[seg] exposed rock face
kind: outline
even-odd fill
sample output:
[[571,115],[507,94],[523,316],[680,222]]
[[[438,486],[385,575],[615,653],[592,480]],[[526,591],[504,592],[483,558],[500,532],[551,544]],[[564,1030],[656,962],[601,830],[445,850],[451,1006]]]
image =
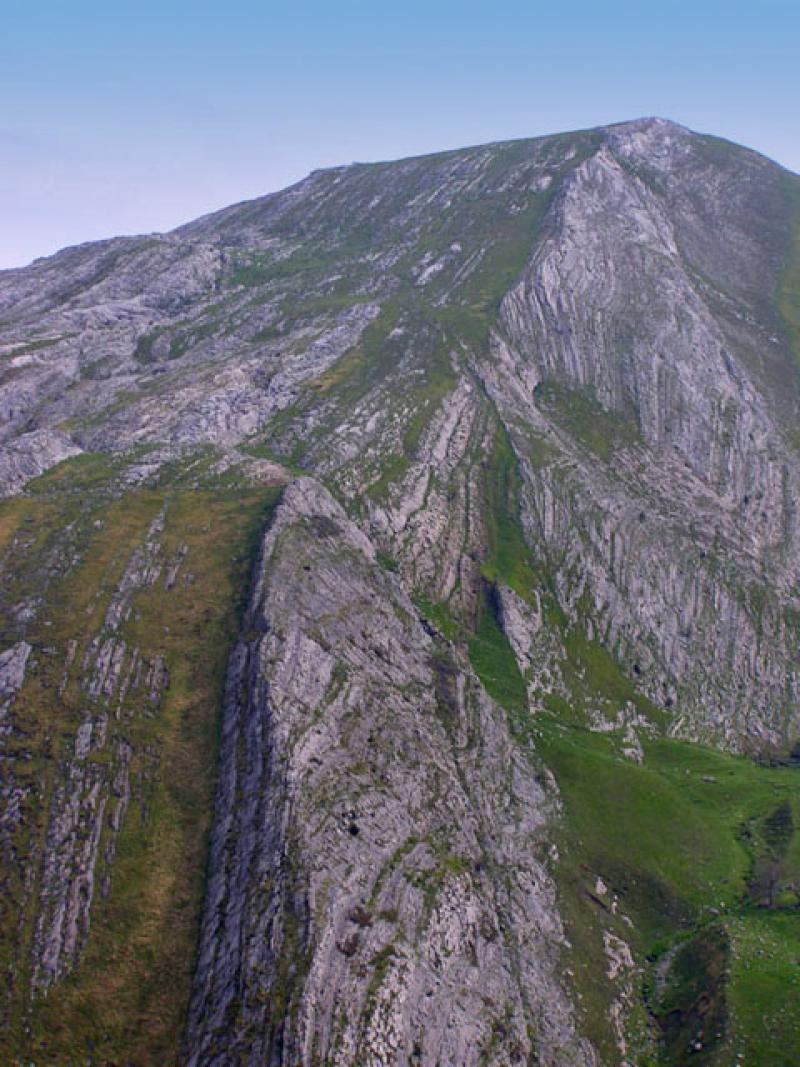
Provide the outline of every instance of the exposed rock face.
[[577,1037],[571,1007],[554,973],[557,949],[563,937],[544,857],[543,826],[553,804],[530,763],[514,748],[503,711],[491,702],[448,644],[430,637],[398,582],[380,569],[371,544],[324,489],[308,478],[290,485],[264,542],[244,636],[232,654],[223,720],[223,744],[209,887],[187,1042],[189,1064],[249,1062],[359,1064],[452,1063],[517,1063],[536,1053],[542,1064],[593,1063],[591,1049]]
[[12,706],[15,698],[24,681],[26,667],[32,648],[26,641],[20,641],[0,654],[0,729],[2,729],[2,721]]
[[[315,173],[286,191],[226,209],[173,232],[83,245],[0,277],[0,680],[2,907],[0,958],[8,983],[8,1058],[291,1065],[493,1065],[633,1062],[656,1046],[636,985],[655,934],[635,886],[647,885],[679,931],[708,901],[659,860],[585,871],[561,849],[590,849],[587,826],[563,801],[541,754],[542,724],[613,740],[617,773],[644,776],[653,739],[706,741],[731,752],[785,753],[800,738],[800,527],[799,523],[800,193],[797,179],[754,153],[652,118],[592,131]],[[131,1033],[156,1029],[146,1011],[125,1026],[83,1027],[102,982],[80,986],[119,924],[128,940],[109,965],[128,1012],[159,998],[129,960],[184,961],[172,1015],[189,1012],[182,1047],[178,1024],[145,1048]],[[191,695],[202,664],[228,655],[207,895],[200,920],[202,827],[190,847],[188,779],[212,782],[211,758]],[[136,926],[119,882],[152,890]],[[63,1005],[64,1024],[48,1046],[47,1002]],[[186,883],[175,889],[170,866],[185,860]],[[254,542],[260,551],[250,586],[244,577]],[[185,925],[180,945],[167,936],[179,913]],[[269,489],[289,482],[274,516]],[[186,963],[199,924],[196,972]]]
[[[755,354],[779,347],[768,323],[745,311],[742,296],[721,308],[710,295],[724,292],[732,274],[746,278],[755,252],[740,218],[726,216],[715,239],[706,223],[703,261],[685,236],[686,219],[659,190],[681,194],[681,167],[694,150],[691,134],[658,123],[646,131],[615,131],[610,143],[571,173],[553,210],[551,230],[502,304],[501,319],[517,384],[513,392],[488,369],[494,394],[512,422],[530,424],[534,409],[542,432],[557,433],[557,421],[535,397],[551,381],[595,397],[600,409],[628,422],[635,439],[614,462],[574,449],[566,493],[562,463],[527,470],[529,520],[544,536],[546,552],[567,564],[558,568],[562,601],[575,603],[585,593],[591,598],[593,626],[626,661],[646,664],[646,689],[657,703],[677,687],[681,692],[679,728],[696,736],[723,736],[729,745],[780,740],[785,700],[796,706],[799,695],[793,636],[772,609],[754,620],[748,587],[797,588],[797,461],[776,418],[774,397],[734,350]],[[648,168],[645,178],[629,172],[630,160]]]
[[63,434],[45,430],[36,430],[16,438],[6,447],[0,450],[0,494],[11,495],[17,492],[32,478],[42,473],[63,460],[79,454],[81,450],[67,437]]

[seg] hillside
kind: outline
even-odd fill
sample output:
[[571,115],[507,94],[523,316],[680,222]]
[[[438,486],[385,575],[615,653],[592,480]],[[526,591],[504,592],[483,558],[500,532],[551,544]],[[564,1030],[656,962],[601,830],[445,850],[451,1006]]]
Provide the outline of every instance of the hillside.
[[214,213],[174,232],[83,245],[0,275],[0,725],[2,729],[0,963],[5,978],[0,1045],[4,1061],[43,1064],[439,1065],[794,1064],[800,1061],[800,747],[800,179],[753,152],[657,118],[607,128],[316,172],[290,189]]

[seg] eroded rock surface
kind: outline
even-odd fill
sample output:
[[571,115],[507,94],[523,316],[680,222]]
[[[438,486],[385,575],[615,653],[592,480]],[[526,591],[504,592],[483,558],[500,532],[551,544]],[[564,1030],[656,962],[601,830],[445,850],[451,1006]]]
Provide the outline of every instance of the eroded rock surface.
[[319,483],[303,478],[289,486],[264,542],[243,638],[232,654],[225,704],[217,818],[211,849],[209,888],[187,1041],[189,1064],[274,1062],[389,1065],[422,1062],[513,1064],[536,1053],[541,1064],[594,1063],[591,1049],[576,1036],[573,1012],[554,972],[562,931],[544,858],[544,826],[555,805],[531,763],[515,749],[504,715],[447,643],[430,637],[397,580],[380,568],[370,543]]

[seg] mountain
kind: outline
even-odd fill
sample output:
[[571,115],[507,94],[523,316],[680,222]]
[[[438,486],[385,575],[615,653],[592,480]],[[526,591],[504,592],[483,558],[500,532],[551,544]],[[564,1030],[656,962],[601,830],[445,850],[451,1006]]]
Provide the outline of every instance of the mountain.
[[0,890],[3,1060],[42,1064],[333,1065],[337,1067],[792,1063],[800,1062],[800,800],[800,179],[753,152],[657,118],[606,128],[316,172],[289,189],[209,215],[173,232],[82,245],[0,275],[0,726],[3,742]]

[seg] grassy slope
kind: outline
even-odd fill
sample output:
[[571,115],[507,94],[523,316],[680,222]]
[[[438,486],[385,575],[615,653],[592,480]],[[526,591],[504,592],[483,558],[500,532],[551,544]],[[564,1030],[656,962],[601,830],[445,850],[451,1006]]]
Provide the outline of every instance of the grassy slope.
[[[8,549],[15,529],[36,531],[37,545],[24,548],[26,560],[5,603],[17,603],[44,563],[44,547],[68,516],[76,523],[81,562],[47,587],[45,605],[30,639],[36,649],[46,648],[17,700],[15,718],[33,758],[23,772],[42,789],[41,801],[30,806],[27,822],[30,845],[41,844],[48,796],[61,771],[61,758],[69,753],[87,701],[74,677],[61,700],[56,695],[68,639],[78,640],[77,666],[87,642],[98,630],[115,582],[153,517],[166,506],[165,529],[161,539],[167,559],[185,544],[187,551],[177,584],[168,592],[162,580],[135,595],[133,616],[122,626],[121,636],[145,656],[163,655],[170,671],[170,685],[157,713],[142,713],[141,698],[128,697],[121,723],[110,722],[110,735],[121,732],[133,747],[131,774],[133,794],[117,845],[109,897],[95,895],[89,939],[77,970],[37,1003],[26,1020],[31,1036],[22,1036],[28,971],[24,946],[31,934],[30,922],[22,932],[23,947],[9,1030],[0,1038],[4,1058],[21,1057],[49,1063],[114,1062],[141,1064],[177,1062],[178,1043],[188,996],[203,887],[206,842],[213,796],[217,720],[227,652],[236,631],[238,614],[257,534],[276,495],[276,489],[198,491],[180,488],[131,492],[118,500],[104,500],[97,468],[94,496],[73,490],[92,465],[84,460],[42,482],[39,496],[0,505],[0,534]],[[9,886],[0,918],[0,950],[7,966],[18,941],[15,901],[25,895],[19,881]],[[108,759],[109,744],[92,759]]]
[[[608,992],[599,976],[605,968],[599,926],[615,927],[592,894],[598,875],[619,898],[621,909],[635,924],[626,935],[639,959],[658,959],[665,951],[709,923],[718,921],[731,935],[732,951],[728,988],[729,1034],[716,1062],[727,1063],[732,1050],[745,1053],[748,1063],[795,1063],[800,1061],[800,1023],[793,999],[800,955],[800,912],[794,909],[774,913],[758,908],[748,900],[747,886],[752,864],[761,843],[748,841],[741,832],[749,820],[759,825],[784,798],[794,807],[795,824],[800,818],[800,769],[769,768],[698,745],[666,738],[645,742],[645,762],[641,767],[619,755],[619,737],[598,734],[545,717],[536,723],[537,751],[557,777],[566,813],[559,833],[561,856],[558,872],[562,903],[573,948],[571,963],[578,977],[589,1026],[600,1046],[608,1048],[602,1021],[608,1009]],[[796,835],[786,879],[800,878]],[[781,929],[780,940],[769,932]]]

